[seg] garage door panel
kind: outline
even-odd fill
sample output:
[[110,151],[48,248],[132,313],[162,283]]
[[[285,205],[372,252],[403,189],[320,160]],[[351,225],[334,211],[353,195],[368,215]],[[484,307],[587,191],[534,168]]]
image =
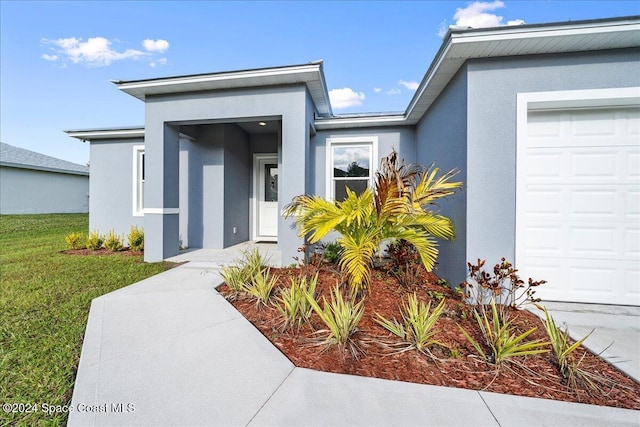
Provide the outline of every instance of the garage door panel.
[[540,297],[550,300],[640,305],[640,107],[618,107],[559,111],[535,111],[528,114],[526,141],[518,147],[517,239],[516,244],[517,266],[525,278],[544,279],[549,281],[537,291]]
[[605,189],[599,188],[587,189],[572,187],[574,188],[567,188],[569,195],[569,204],[568,221],[590,219],[597,221],[617,220],[619,209],[619,203],[618,199],[619,191],[615,189]]
[[522,166],[527,168],[526,178],[528,184],[574,184],[578,185],[593,184],[607,184],[612,185],[637,183],[640,173],[640,147],[624,146],[616,146],[603,148],[591,147],[561,147],[526,149],[527,164]]
[[617,231],[615,227],[585,227],[573,226],[571,228],[568,246],[569,250],[567,255],[570,257],[583,258],[614,259],[617,255],[621,246],[616,238]]
[[532,225],[527,231],[526,240],[527,238],[527,254],[531,256],[546,256],[550,257],[559,256],[563,256],[562,249],[560,245],[562,238],[563,231],[561,227],[557,227],[544,225],[536,226]]
[[[624,236],[624,252],[623,257],[630,259],[640,259],[640,229],[633,229],[629,228],[626,232]],[[640,281],[637,282],[640,283]]]
[[628,264],[620,260],[614,260],[595,266],[592,260],[557,258],[536,257],[529,260],[529,266],[521,271],[524,277],[532,277],[536,279],[544,279],[548,282],[537,289],[536,295],[544,300],[565,301],[576,301],[590,303],[640,305],[640,293],[637,284],[640,279],[640,271],[629,268]]

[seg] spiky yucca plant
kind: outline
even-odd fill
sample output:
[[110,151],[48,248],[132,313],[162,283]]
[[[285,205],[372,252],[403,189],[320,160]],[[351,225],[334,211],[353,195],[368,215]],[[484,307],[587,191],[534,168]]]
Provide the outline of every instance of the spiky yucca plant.
[[327,329],[317,331],[316,333],[325,336],[321,343],[330,346],[331,345],[336,345],[342,348],[348,347],[354,357],[358,356],[358,348],[352,338],[353,334],[357,331],[357,327],[364,313],[364,301],[354,302],[352,298],[344,298],[340,291],[338,285],[331,291],[331,296],[329,301],[323,296],[323,305],[321,308],[314,296],[307,291],[305,295],[309,303],[318,316],[322,321],[326,325]]
[[453,170],[439,175],[439,169],[433,166],[425,170],[421,166],[400,164],[397,152],[393,151],[390,155],[382,159],[380,168],[375,177],[375,189],[368,188],[359,195],[347,188],[347,198],[342,201],[331,201],[317,196],[303,195],[295,197],[285,210],[285,216],[294,217],[301,237],[307,236],[309,243],[317,243],[330,232],[334,230],[340,233],[337,243],[343,248],[339,264],[346,273],[353,291],[358,291],[367,286],[370,280],[370,271],[375,254],[384,239],[403,239],[414,245],[419,254],[422,263],[429,272],[433,269],[438,255],[436,238],[449,240],[454,238],[454,229],[450,218],[432,212],[429,208],[437,199],[450,195],[462,186],[462,182],[451,182],[457,172]]
[[426,352],[429,345],[436,344],[443,345],[434,339],[435,335],[434,327],[444,308],[445,302],[444,298],[433,311],[430,311],[431,303],[426,304],[422,302],[418,301],[416,294],[408,295],[407,301],[401,309],[402,323],[395,319],[387,319],[378,313],[376,315],[375,321],[387,330],[402,339],[401,347],[407,350],[414,348],[421,352]]
[[517,356],[525,356],[545,353],[549,351],[546,347],[550,342],[544,342],[540,339],[525,341],[528,336],[535,332],[537,328],[532,328],[521,334],[517,335],[511,319],[505,314],[501,315],[496,306],[495,299],[490,299],[491,315],[487,311],[486,306],[480,306],[480,311],[474,309],[474,316],[480,329],[484,342],[491,351],[485,352],[482,347],[465,329],[458,325],[464,335],[481,357],[499,367],[503,362]]
[[313,309],[306,296],[308,294],[315,299],[315,291],[318,279],[318,273],[308,281],[306,275],[298,278],[291,278],[290,281],[291,286],[282,290],[278,298],[278,303],[276,307],[284,319],[283,326],[285,328],[292,326],[295,324],[299,327],[310,319]]

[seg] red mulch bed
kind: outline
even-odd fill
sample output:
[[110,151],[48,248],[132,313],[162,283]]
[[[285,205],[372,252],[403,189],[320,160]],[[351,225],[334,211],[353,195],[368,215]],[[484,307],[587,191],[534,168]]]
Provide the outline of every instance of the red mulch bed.
[[126,246],[123,250],[114,252],[107,249],[92,250],[88,249],[66,250],[60,252],[67,255],[80,255],[84,256],[89,255],[111,255],[118,254],[126,256],[139,256],[143,255],[143,251],[135,251],[131,250]]
[[[297,366],[322,371],[357,375],[409,382],[461,388],[633,409],[640,410],[640,385],[603,360],[582,348],[578,349],[578,356],[584,358],[581,366],[589,372],[605,378],[606,382],[598,385],[599,391],[584,387],[573,389],[567,385],[554,364],[550,353],[513,359],[516,362],[507,362],[499,369],[479,358],[458,327],[458,323],[479,340],[480,335],[470,307],[453,291],[437,283],[437,276],[432,273],[421,272],[421,284],[410,289],[402,287],[384,268],[373,271],[371,286],[365,298],[365,312],[355,337],[362,352],[356,360],[348,350],[316,346],[312,340],[314,330],[323,329],[323,325],[314,313],[311,326],[306,325],[298,330],[282,330],[282,317],[273,306],[259,308],[254,301],[245,298],[233,299],[231,303]],[[378,343],[379,339],[391,341],[395,338],[373,320],[376,312],[388,318],[400,319],[399,305],[414,291],[419,299],[427,302],[442,294],[446,300],[444,312],[436,324],[436,340],[455,350],[456,358],[449,349],[436,346],[429,348],[434,358],[413,350],[393,354],[388,347]],[[547,339],[543,324],[537,316],[525,310],[514,310],[515,324],[521,333],[533,327],[538,329],[530,338]],[[333,266],[320,267],[317,291],[320,301],[322,295],[329,297],[330,289],[341,281]],[[301,269],[284,268],[270,270],[280,276],[279,287],[289,286],[289,278],[300,275]],[[217,289],[225,298],[231,295],[225,284]],[[315,272],[316,267],[304,267],[309,274]],[[439,302],[432,301],[432,309]]]

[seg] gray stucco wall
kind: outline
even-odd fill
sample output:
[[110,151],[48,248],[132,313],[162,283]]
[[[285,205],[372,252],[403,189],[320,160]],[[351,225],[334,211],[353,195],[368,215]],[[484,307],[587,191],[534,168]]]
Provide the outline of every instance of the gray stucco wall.
[[128,140],[114,140],[92,141],[90,145],[91,176],[90,180],[89,229],[105,233],[112,229],[126,239],[132,225],[143,227],[143,216],[133,217],[133,147],[137,145],[144,145],[143,139],[130,139]]
[[464,190],[454,196],[439,203],[440,211],[452,219],[456,228],[456,240],[452,242],[441,242],[438,273],[455,286],[466,279],[466,262],[483,258],[492,266],[502,257],[515,261],[516,181],[516,102],[518,93],[640,86],[640,49],[627,49],[615,51],[473,60],[466,63],[452,80],[416,127],[417,162],[427,165],[434,161],[442,170],[461,169],[458,177],[464,184]]
[[44,171],[0,166],[0,214],[30,214],[53,213],[86,213],[89,209],[89,176]]
[[466,67],[463,67],[452,80],[429,110],[428,114],[416,125],[416,162],[426,167],[434,163],[443,173],[455,168],[460,172],[454,180],[463,182],[464,187],[454,195],[440,201],[431,208],[450,218],[454,224],[456,236],[455,241],[439,241],[440,252],[436,272],[440,277],[447,279],[454,286],[465,280],[467,225],[466,221],[467,151],[467,78]]
[[223,236],[223,246],[228,247],[249,240],[249,207],[250,195],[249,191],[253,168],[249,153],[249,137],[247,133],[235,124],[224,125],[224,213]]

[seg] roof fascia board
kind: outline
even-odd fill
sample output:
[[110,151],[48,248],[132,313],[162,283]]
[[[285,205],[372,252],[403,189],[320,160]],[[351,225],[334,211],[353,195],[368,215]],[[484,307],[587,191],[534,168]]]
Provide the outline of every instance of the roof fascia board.
[[126,139],[143,138],[145,134],[144,128],[136,128],[134,129],[106,129],[84,130],[68,130],[64,132],[69,136],[85,141],[112,139]]
[[386,126],[407,125],[406,117],[403,115],[395,115],[391,116],[354,117],[337,117],[329,119],[316,119],[315,122],[316,129],[321,130],[343,128],[381,127]]
[[470,31],[458,33],[453,31],[452,36],[452,44],[467,43],[475,43],[505,40],[516,40],[528,38],[551,37],[560,37],[576,35],[587,35],[617,32],[636,31],[640,28],[640,23],[637,22],[625,21],[614,23],[600,23],[592,25],[574,25],[546,27],[532,27],[518,28],[515,26],[506,28],[500,27],[500,31]]
[[309,86],[315,82],[321,87],[321,99],[311,96],[321,114],[328,115],[332,114],[326,83],[323,73],[321,60],[309,64],[283,67],[228,72],[199,75],[171,77],[147,80],[129,81],[113,81],[119,89],[139,99],[144,100],[146,96],[156,93],[153,89],[165,88],[171,91],[158,93],[179,93],[218,89],[219,84],[238,82],[230,88],[238,88],[268,86],[275,85],[265,80],[271,77],[291,77],[277,84],[295,84],[304,83],[310,93],[314,93]]

